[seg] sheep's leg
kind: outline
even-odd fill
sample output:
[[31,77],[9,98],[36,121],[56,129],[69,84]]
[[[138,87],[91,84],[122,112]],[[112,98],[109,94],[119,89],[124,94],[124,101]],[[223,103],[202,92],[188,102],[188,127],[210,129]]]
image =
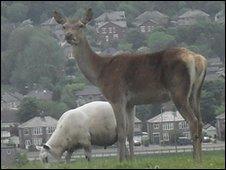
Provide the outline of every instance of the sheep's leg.
[[92,160],[91,159],[91,145],[86,145],[84,146],[85,156],[88,161]]
[[117,124],[118,141],[118,146],[119,160],[120,162],[124,160],[126,156],[126,115],[125,106],[124,106],[121,101],[120,103],[112,103],[112,105],[114,112]]
[[70,163],[70,160],[73,153],[73,150],[69,150],[66,152],[65,161],[66,159],[66,163]]
[[127,114],[127,136],[129,144],[129,149],[130,153],[129,157],[131,160],[134,156],[134,149],[133,151],[134,143],[133,138],[134,126],[134,122],[135,110],[134,106],[127,106],[127,110],[126,108]]

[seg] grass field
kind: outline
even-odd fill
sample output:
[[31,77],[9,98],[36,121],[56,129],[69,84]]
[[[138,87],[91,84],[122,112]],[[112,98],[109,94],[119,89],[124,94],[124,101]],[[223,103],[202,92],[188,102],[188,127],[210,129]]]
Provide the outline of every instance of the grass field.
[[84,159],[77,159],[76,161],[69,164],[61,163],[51,163],[44,165],[38,161],[34,162],[30,162],[25,165],[18,167],[19,166],[10,167],[8,168],[31,169],[38,169],[42,168],[49,169],[55,168],[72,169],[78,169],[76,168],[83,169],[117,169],[121,168],[123,169],[144,168],[148,168],[153,169],[157,168],[164,169],[188,169],[186,168],[193,169],[201,168],[210,169],[225,169],[225,156],[224,151],[209,151],[207,152],[203,152],[203,162],[200,164],[194,162],[192,158],[192,153],[183,153],[173,154],[155,155],[137,156],[131,161],[125,161],[120,164],[116,157],[102,158],[93,158],[91,162],[88,162]]

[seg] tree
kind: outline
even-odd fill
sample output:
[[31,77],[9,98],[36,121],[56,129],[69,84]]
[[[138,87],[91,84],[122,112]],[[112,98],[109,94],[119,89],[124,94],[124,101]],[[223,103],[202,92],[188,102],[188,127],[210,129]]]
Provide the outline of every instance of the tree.
[[33,83],[39,83],[44,81],[42,77],[46,77],[44,79],[48,79],[49,83],[53,85],[59,80],[59,78],[63,76],[64,60],[63,53],[60,49],[58,44],[56,40],[51,37],[49,33],[38,28],[32,28],[28,27],[22,28],[19,27],[12,33],[9,40],[10,43],[10,47],[14,53],[15,65],[12,71],[12,75],[10,79],[11,83],[15,85],[18,89],[23,90],[26,85],[32,86]]
[[29,97],[27,97],[23,99],[19,107],[19,109],[17,113],[18,119],[19,117],[20,122],[24,122],[36,116],[40,116],[40,112],[44,112],[44,116],[51,116],[54,118],[59,119],[62,114],[69,109],[65,103],[61,102],[50,101],[40,100],[35,98]]
[[131,29],[129,30],[127,31],[129,32],[127,32],[125,37],[124,40],[125,41],[130,44],[132,44],[132,49],[135,49],[133,50],[137,49],[142,46],[146,46],[146,36],[140,32],[136,31],[138,30]]
[[68,84],[63,88],[61,97],[61,101],[65,103],[66,103],[69,108],[74,108],[78,105],[76,103],[76,99],[75,95],[76,91],[80,90],[84,88],[85,84],[81,83],[75,83],[71,84]]
[[18,119],[19,117],[20,122],[24,122],[40,114],[39,101],[37,99],[29,97],[27,97],[23,99],[19,107],[19,109],[17,113]]
[[219,114],[219,110],[221,111],[224,109],[222,108],[224,105],[225,99],[225,94],[224,81],[220,80],[215,80],[217,81],[209,81],[204,83],[202,91],[201,100],[201,111],[204,123],[209,123],[215,121],[215,117]]
[[26,16],[28,11],[28,7],[22,3],[20,2],[16,2],[12,3],[9,7],[8,5],[6,13],[8,19],[12,22],[20,22],[26,19]]
[[149,34],[147,41],[147,44],[151,51],[153,52],[162,50],[174,45],[175,43],[175,37],[171,35],[164,33],[166,32],[160,31],[154,31],[154,32]]

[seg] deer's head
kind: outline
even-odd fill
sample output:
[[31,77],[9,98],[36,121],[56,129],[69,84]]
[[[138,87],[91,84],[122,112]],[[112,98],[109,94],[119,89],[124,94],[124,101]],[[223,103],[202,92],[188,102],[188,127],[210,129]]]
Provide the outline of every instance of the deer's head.
[[93,15],[92,10],[90,7],[86,12],[83,18],[77,20],[69,21],[66,17],[62,16],[59,12],[55,11],[53,13],[54,18],[56,21],[58,23],[62,25],[62,28],[65,33],[65,38],[68,43],[72,45],[78,45],[81,41],[84,36],[83,33],[84,28],[85,28],[87,23],[91,20]]

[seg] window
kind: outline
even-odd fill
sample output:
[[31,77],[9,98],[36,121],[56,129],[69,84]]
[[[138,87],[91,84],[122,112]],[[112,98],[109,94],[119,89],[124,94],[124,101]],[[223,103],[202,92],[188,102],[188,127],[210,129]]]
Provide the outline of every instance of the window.
[[139,128],[139,123],[135,123],[134,126],[134,128]]
[[42,143],[42,138],[33,138],[33,144],[36,145],[41,145]]
[[54,132],[55,128],[56,127],[47,127],[46,130],[47,133],[50,134]]
[[165,132],[164,134],[163,132],[163,140],[165,141],[169,141],[169,133]]
[[109,36],[105,36],[106,42],[110,41],[109,40]]
[[158,123],[154,123],[153,126],[154,129],[159,129],[159,124]]
[[148,26],[148,30],[146,31],[150,32],[151,30],[151,26]]
[[179,122],[179,129],[187,129],[188,128],[188,124],[184,121],[183,122]]
[[145,32],[145,26],[140,26],[141,32]]
[[113,33],[116,33],[116,29],[117,28],[113,27]]
[[31,145],[31,141],[29,140],[25,140],[25,145],[27,146]]
[[102,34],[106,34],[106,28],[102,28]]
[[183,135],[189,139],[190,139],[190,132],[183,132]]
[[118,34],[113,34],[113,38],[116,39],[118,39]]
[[174,127],[173,123],[164,123],[163,126],[163,130],[172,130]]
[[33,135],[38,135],[42,134],[42,128],[40,127],[36,127],[38,128],[33,128]]
[[112,27],[107,28],[109,29],[109,33],[112,33]]
[[6,151],[9,156],[11,154],[11,150],[7,149]]
[[28,135],[29,133],[29,129],[24,129],[23,131],[24,135]]

